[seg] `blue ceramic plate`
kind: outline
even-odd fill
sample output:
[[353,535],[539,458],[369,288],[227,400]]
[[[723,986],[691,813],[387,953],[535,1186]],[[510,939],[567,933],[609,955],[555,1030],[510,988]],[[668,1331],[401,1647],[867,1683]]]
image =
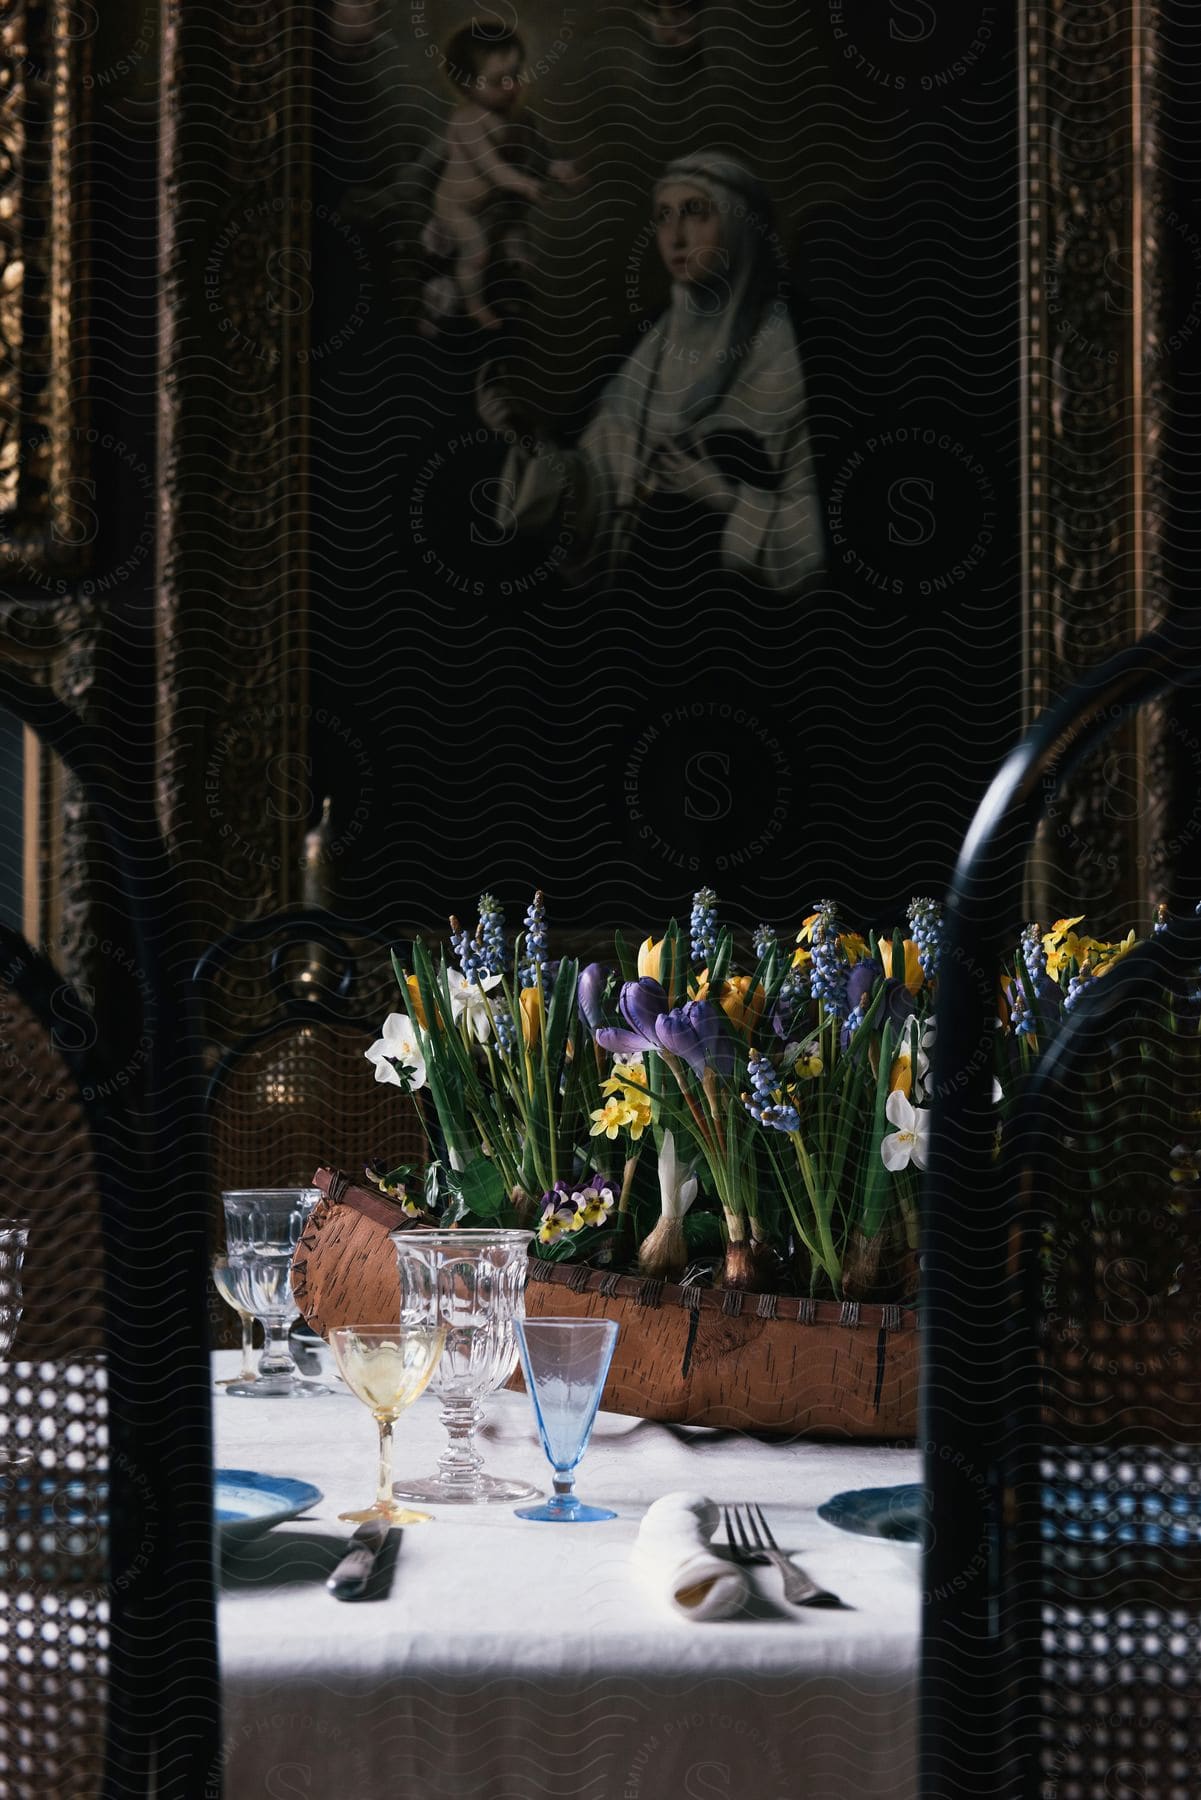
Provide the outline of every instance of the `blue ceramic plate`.
[[256,1536],[283,1521],[306,1512],[323,1498],[321,1491],[311,1484],[288,1478],[271,1476],[247,1470],[217,1469],[214,1473],[214,1501],[218,1539],[223,1544]]
[[818,1507],[818,1516],[841,1529],[898,1543],[920,1544],[927,1516],[927,1500],[921,1484],[905,1484],[894,1487],[848,1491],[836,1495]]

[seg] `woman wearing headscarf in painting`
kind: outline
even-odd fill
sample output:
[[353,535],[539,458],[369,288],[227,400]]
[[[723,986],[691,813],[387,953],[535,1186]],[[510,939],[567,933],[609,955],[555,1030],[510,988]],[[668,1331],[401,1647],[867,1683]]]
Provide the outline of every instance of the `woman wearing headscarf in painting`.
[[[784,261],[767,189],[742,163],[719,153],[697,153],[673,161],[655,187],[655,221],[658,249],[672,279],[671,301],[603,392],[595,415],[572,452],[525,435],[508,453],[501,488],[521,530],[557,533],[571,545],[563,575],[572,582],[649,583],[677,592],[742,576],[780,595],[794,593],[824,562],[824,541],[805,412],[803,373],[787,303]],[[522,421],[503,384],[484,373],[479,390],[481,419],[497,431],[521,430]]]

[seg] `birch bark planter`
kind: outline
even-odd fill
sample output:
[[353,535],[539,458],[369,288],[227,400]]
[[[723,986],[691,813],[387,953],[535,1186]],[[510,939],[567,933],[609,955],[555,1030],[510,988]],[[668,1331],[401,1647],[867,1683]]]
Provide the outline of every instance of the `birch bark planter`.
[[[574,1265],[530,1262],[525,1301],[527,1315],[615,1319],[621,1328],[601,1405],[608,1410],[664,1422],[731,1428],[773,1436],[890,1441],[913,1439],[917,1430],[918,1340],[916,1313],[900,1306],[822,1301],[678,1285]],[[339,1325],[374,1322],[399,1314],[399,1276],[389,1230],[406,1220],[396,1205],[326,1169],[314,1178],[327,1197],[312,1211],[292,1261],[292,1288],[302,1315],[322,1336]]]
[[761,1434],[819,1439],[904,1440],[917,1436],[918,1338],[915,1312],[900,1307],[690,1288],[572,1265],[531,1262],[526,1290],[526,1315],[616,1319],[621,1327],[602,1401],[603,1409],[666,1422],[738,1429]]

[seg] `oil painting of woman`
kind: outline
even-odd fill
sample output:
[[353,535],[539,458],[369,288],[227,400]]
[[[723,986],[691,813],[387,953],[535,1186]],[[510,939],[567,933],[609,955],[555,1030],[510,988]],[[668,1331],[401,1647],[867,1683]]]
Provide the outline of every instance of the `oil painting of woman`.
[[742,162],[720,152],[699,152],[670,162],[654,190],[654,227],[658,250],[672,283],[667,311],[645,325],[640,343],[608,384],[574,451],[560,448],[539,437],[495,367],[485,369],[478,388],[482,423],[515,436],[499,488],[521,531],[540,534],[570,514],[575,543],[564,577],[577,584],[702,591],[744,580],[783,597],[797,593],[823,567],[824,541],[806,414],[805,382],[790,311],[784,258],[767,188]]

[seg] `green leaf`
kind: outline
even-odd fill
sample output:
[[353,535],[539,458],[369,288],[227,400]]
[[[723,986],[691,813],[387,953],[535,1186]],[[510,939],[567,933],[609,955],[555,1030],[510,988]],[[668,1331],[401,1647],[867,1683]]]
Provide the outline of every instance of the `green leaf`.
[[508,1198],[501,1175],[495,1163],[484,1157],[478,1157],[463,1170],[448,1174],[448,1179],[459,1191],[469,1212],[475,1217],[490,1223],[499,1220],[508,1208]]
[[615,932],[615,948],[623,982],[632,981],[638,978],[637,953],[631,950],[622,931],[619,927]]
[[709,981],[710,991],[715,991],[726,978],[731,962],[734,940],[732,929],[727,926],[720,929],[717,938],[715,950],[709,966]]
[[883,1162],[879,1149],[887,1129],[886,1107],[889,1095],[889,1080],[893,1058],[892,1026],[890,1021],[885,1024],[882,1036],[879,1070],[871,1133],[866,1147],[864,1179],[859,1223],[865,1236],[874,1237],[882,1227],[889,1203],[889,1187],[892,1177]]

